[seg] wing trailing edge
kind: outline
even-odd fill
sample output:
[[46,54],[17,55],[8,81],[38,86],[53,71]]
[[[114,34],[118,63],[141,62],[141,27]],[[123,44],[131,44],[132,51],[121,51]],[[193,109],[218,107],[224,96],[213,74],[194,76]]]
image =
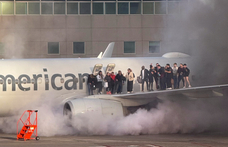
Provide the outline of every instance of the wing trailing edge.
[[228,92],[228,84],[224,84],[225,85],[202,86],[200,87],[195,87],[183,89],[165,90],[160,91],[144,92],[143,92],[128,94],[114,95],[114,97],[126,99],[151,99],[156,97],[157,98],[167,99],[170,97],[175,97],[178,99],[182,96],[190,98],[207,98],[222,97],[227,90]]

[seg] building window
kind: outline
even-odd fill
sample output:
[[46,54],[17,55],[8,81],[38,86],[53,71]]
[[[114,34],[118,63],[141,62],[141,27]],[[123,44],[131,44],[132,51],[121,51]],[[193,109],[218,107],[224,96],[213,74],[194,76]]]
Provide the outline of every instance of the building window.
[[59,42],[48,42],[48,54],[59,54]]
[[53,14],[53,4],[51,3],[42,3],[41,6],[41,13],[44,14]]
[[130,14],[141,14],[141,5],[142,4],[138,3],[133,2],[135,3],[131,2],[130,5]]
[[105,3],[105,14],[116,14],[116,3]]
[[54,3],[54,14],[65,14],[65,3],[56,3],[58,2]]
[[91,3],[80,3],[80,14],[91,14]]
[[103,7],[103,3],[93,3],[93,14],[104,14],[103,9],[104,11]]
[[135,53],[135,42],[133,41],[126,41],[128,42],[124,42],[124,53]]
[[67,3],[67,14],[78,14],[78,3]]
[[149,53],[159,53],[160,51],[160,41],[150,41],[149,44]]
[[40,4],[38,3],[28,3],[28,14],[40,14]]
[[169,2],[168,5],[168,14],[178,14],[179,12],[179,2]]
[[154,14],[154,3],[152,2],[144,2],[143,5],[143,14]]
[[155,14],[166,14],[166,2],[155,2]]
[[118,14],[128,14],[129,12],[129,3],[127,2],[119,2],[118,5]]
[[0,55],[4,54],[4,44],[2,43],[0,43]]
[[27,3],[16,3],[16,14],[27,14]]
[[84,54],[85,53],[84,48],[84,42],[73,42],[73,54]]
[[2,14],[14,14],[14,3],[12,2],[2,2]]

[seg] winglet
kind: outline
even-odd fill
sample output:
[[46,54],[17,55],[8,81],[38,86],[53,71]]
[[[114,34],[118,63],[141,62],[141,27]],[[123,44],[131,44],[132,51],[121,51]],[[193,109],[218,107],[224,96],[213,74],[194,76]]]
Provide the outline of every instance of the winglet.
[[99,52],[101,53],[96,57],[100,59],[102,58],[102,56],[103,52]]

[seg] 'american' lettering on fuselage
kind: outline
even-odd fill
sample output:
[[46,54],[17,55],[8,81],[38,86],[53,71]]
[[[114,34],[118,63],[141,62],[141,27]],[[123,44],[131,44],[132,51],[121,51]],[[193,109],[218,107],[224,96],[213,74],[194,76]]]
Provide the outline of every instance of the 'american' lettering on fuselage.
[[[18,85],[18,88],[22,91],[30,91],[33,87],[33,90],[36,91],[38,90],[38,79],[44,77],[45,79],[44,84],[45,90],[49,90],[50,84],[52,88],[56,90],[61,90],[64,88],[67,90],[77,90],[77,83],[79,83],[79,89],[83,89],[83,82],[84,82],[83,78],[88,76],[88,73],[82,73],[84,74],[78,73],[78,78],[74,75],[76,74],[68,73],[64,75],[65,78],[69,78],[65,81],[64,82],[63,75],[57,73],[52,75],[49,83],[49,75],[45,72],[47,72],[47,69],[45,68],[43,69],[44,73],[45,74],[34,74],[33,73],[32,78],[25,74],[23,74],[19,75],[18,79],[15,79],[15,77],[13,75],[9,74],[5,76],[1,75],[0,76],[0,88],[2,84],[2,91],[7,91],[7,84],[10,85],[12,85],[12,91],[16,91],[16,85]],[[56,79],[57,77],[60,78],[60,83],[64,84],[61,86],[57,86],[56,83]],[[34,87],[30,86],[24,84],[31,83],[34,85],[32,86]]]

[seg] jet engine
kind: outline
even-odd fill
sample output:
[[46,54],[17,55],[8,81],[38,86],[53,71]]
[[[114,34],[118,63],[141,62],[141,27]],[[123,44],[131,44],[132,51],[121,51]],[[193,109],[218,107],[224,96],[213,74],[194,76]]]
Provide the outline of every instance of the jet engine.
[[70,118],[75,115],[82,113],[86,113],[90,112],[99,113],[103,115],[104,116],[124,116],[124,109],[121,103],[117,101],[113,100],[100,99],[88,98],[76,98],[68,101],[64,104],[64,108],[63,111],[64,115],[68,115]]

